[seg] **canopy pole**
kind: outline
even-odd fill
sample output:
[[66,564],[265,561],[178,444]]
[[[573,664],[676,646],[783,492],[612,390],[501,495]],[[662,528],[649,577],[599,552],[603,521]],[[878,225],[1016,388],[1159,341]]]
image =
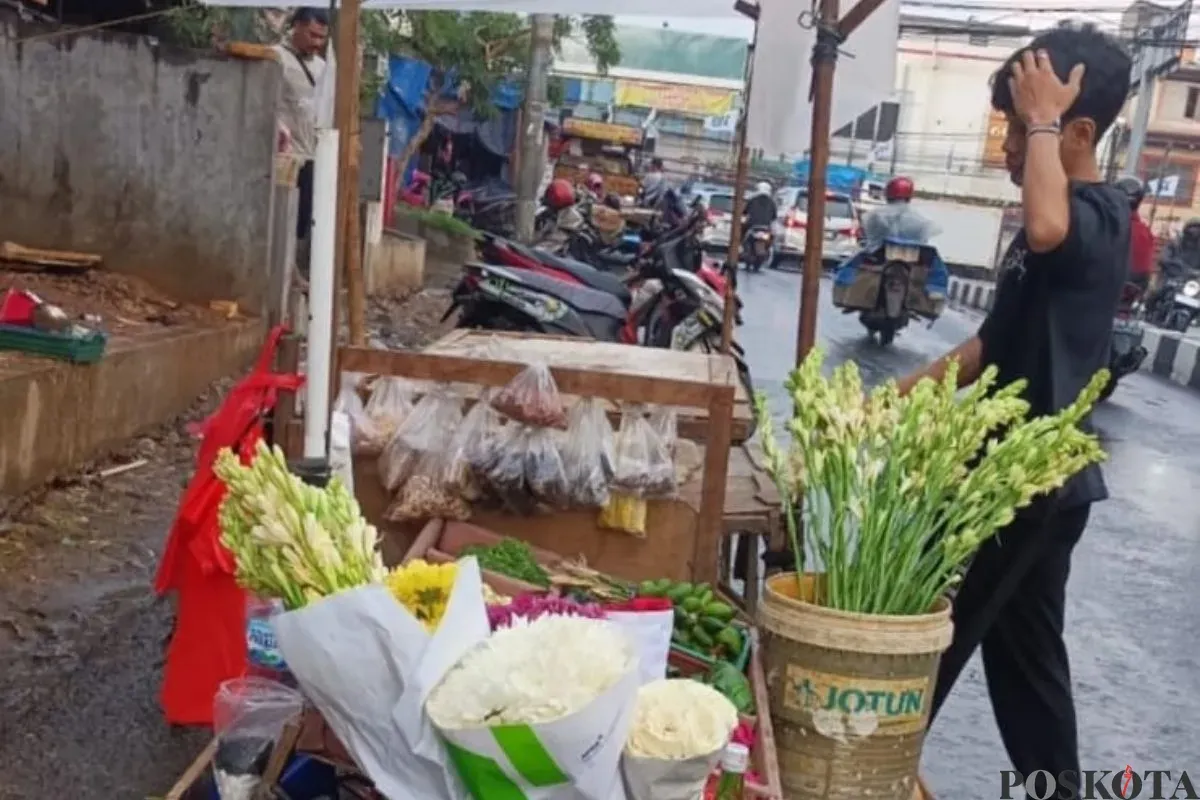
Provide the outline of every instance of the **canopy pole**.
[[801,363],[815,345],[822,265],[827,174],[830,150],[830,135],[833,85],[838,46],[882,4],[885,0],[861,0],[839,21],[839,0],[823,0],[815,23],[816,35],[812,57],[812,124],[810,142],[810,172],[808,182],[808,202],[805,249],[797,335],[796,364]]
[[724,296],[721,343],[721,352],[728,355],[732,346],[737,299],[737,279],[740,256],[745,199],[745,186],[747,177],[749,157],[746,141],[750,88],[753,75],[753,62],[758,30],[758,8],[739,3],[735,7],[739,12],[754,19],[755,26],[744,67],[744,83],[742,107],[735,135],[735,146],[737,155],[730,241],[725,264],[726,282]]
[[[334,126],[339,132],[338,170],[337,243],[338,272],[345,284],[335,281],[335,307],[339,286],[344,285],[347,293],[348,318],[351,342],[356,345],[365,344],[365,298],[361,267],[361,243],[356,215],[359,187],[359,162],[358,153],[360,142],[358,113],[360,60],[359,56],[360,0],[341,0],[337,21],[336,40],[337,67]],[[335,326],[333,341],[335,348],[339,332]]]

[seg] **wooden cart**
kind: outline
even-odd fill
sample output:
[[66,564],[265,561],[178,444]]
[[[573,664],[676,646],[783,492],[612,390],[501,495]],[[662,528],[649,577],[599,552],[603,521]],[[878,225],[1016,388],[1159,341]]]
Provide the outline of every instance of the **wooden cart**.
[[[648,522],[649,535],[643,539],[598,528],[594,510],[529,518],[481,512],[472,521],[503,534],[516,535],[536,546],[563,552],[564,537],[571,536],[568,552],[583,553],[594,568],[631,579],[666,577],[718,583],[718,553],[722,533],[737,381],[734,363],[729,356],[663,351],[606,343],[532,336],[507,336],[498,346],[491,335],[463,331],[454,354],[439,352],[437,347],[421,353],[343,347],[339,352],[339,368],[344,371],[489,387],[503,386],[532,362],[547,363],[561,392],[570,397],[596,397],[614,401],[663,405],[680,408],[680,436],[706,442],[694,524],[663,524],[663,504],[651,504]],[[400,540],[385,550],[385,560],[402,554],[417,532],[383,524],[380,529]],[[374,482],[364,475],[355,484],[367,518],[379,521],[367,497]]]

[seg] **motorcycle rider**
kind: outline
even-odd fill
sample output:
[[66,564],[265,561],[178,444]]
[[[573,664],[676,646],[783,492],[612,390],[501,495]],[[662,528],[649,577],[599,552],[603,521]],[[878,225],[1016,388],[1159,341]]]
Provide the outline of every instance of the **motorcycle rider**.
[[585,191],[589,195],[588,200],[594,203],[600,203],[604,197],[604,179],[599,173],[593,172],[587,175],[585,182]]
[[1145,187],[1141,180],[1135,177],[1129,176],[1118,181],[1116,186],[1128,195],[1131,212],[1131,245],[1129,282],[1137,285],[1142,293],[1147,292],[1154,270],[1154,236],[1149,226],[1140,216],[1139,209],[1145,197]]
[[643,177],[641,183],[642,205],[647,208],[656,208],[662,197],[668,187],[666,177],[664,173],[664,165],[661,158],[656,157],[651,160],[650,168]]
[[745,207],[744,218],[745,229],[742,241],[742,251],[745,252],[751,233],[757,229],[765,229],[769,231],[778,216],[778,209],[772,194],[772,187],[769,182],[761,181],[755,186],[755,193],[747,202]]
[[910,206],[915,190],[915,185],[911,179],[905,176],[895,176],[885,186],[885,197],[887,205],[869,213],[863,222],[864,234],[867,249],[872,250],[880,246],[887,237],[892,236],[921,244],[926,244],[930,235],[930,225],[921,214]]
[[1156,319],[1156,308],[1164,315],[1158,320],[1163,320],[1172,303],[1180,281],[1187,279],[1200,273],[1200,218],[1191,218],[1185,224],[1178,238],[1168,242],[1163,249],[1159,264],[1161,275],[1157,286],[1147,297],[1144,305],[1149,319]]

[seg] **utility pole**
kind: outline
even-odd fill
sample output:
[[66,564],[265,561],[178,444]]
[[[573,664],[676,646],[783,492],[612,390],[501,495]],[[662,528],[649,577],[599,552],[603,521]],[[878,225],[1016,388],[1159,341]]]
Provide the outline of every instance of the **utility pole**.
[[521,116],[522,126],[519,132],[520,144],[520,156],[517,178],[517,233],[520,241],[529,242],[533,241],[538,189],[541,183],[544,158],[544,130],[548,75],[552,54],[555,16],[550,14],[533,14],[531,18],[530,56],[525,93]]
[[339,287],[344,286],[346,290],[351,343],[361,346],[365,344],[365,295],[361,266],[362,240],[360,234],[358,217],[359,167],[359,90],[360,76],[359,37],[361,0],[342,0],[337,18],[336,43],[337,67],[335,105],[335,126],[339,130],[337,228],[337,276],[344,280],[344,284],[335,278],[333,339],[335,348],[340,326],[338,308]]
[[1153,98],[1155,79],[1150,68],[1150,62],[1148,57],[1143,57],[1144,66],[1140,80],[1133,124],[1130,133],[1130,137],[1125,162],[1125,172],[1131,175],[1137,175],[1140,167],[1140,156],[1145,143]]

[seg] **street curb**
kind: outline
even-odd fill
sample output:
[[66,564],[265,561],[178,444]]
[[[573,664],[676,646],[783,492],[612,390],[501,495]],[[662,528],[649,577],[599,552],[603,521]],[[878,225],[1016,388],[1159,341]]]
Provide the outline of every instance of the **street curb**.
[[[1145,325],[1143,341],[1148,353],[1142,364],[1141,369],[1185,387],[1200,391],[1200,342],[1177,333],[1165,331]],[[995,290],[994,283],[988,281],[960,278],[952,276],[949,284],[948,297],[950,304],[958,308],[968,308],[986,311],[990,310]]]
[[1191,389],[1200,390],[1200,343],[1185,338],[1177,333],[1165,332],[1155,328],[1145,327],[1142,344],[1147,348],[1148,355],[1141,365],[1141,369]]

